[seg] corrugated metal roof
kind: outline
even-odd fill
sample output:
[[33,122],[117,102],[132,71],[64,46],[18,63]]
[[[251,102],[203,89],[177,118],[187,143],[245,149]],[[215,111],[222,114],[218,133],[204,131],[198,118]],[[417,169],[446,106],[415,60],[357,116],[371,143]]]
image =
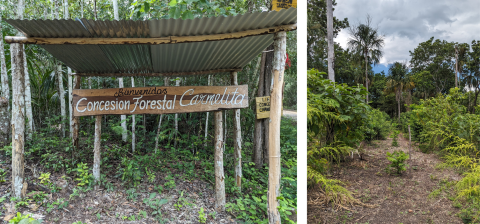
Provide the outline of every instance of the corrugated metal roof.
[[[227,40],[171,44],[149,45],[41,45],[55,57],[79,73],[153,73],[206,71],[211,70],[241,68],[273,42],[273,34],[268,34]],[[242,15],[226,17],[197,18],[192,20],[170,19],[139,21],[124,20],[120,21],[96,21],[84,19],[70,20],[7,20],[7,22],[15,27],[29,37],[62,38],[100,37],[105,38],[134,38],[180,36],[192,36],[231,33],[248,30],[267,28],[296,23],[297,11],[294,7],[286,10],[250,13]]]

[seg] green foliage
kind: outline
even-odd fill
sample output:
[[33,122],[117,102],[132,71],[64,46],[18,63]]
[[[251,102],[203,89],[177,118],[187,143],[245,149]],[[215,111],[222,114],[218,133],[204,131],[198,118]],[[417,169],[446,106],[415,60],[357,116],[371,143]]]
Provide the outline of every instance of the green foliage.
[[162,221],[163,220],[161,210],[161,206],[169,202],[168,201],[167,199],[160,199],[156,198],[156,193],[151,193],[148,198],[143,199],[143,201],[152,211],[152,213],[151,214],[155,216],[158,221]]
[[199,222],[202,223],[206,223],[206,215],[205,215],[203,207],[201,208],[200,209],[198,213],[199,215]]
[[133,160],[126,157],[122,158],[122,168],[118,171],[121,175],[121,179],[125,182],[130,186],[136,187],[143,176],[140,170],[141,170],[137,161],[138,160]]
[[394,130],[391,136],[392,140],[392,146],[397,147],[399,146],[398,141],[398,136],[400,132],[398,130]]
[[5,181],[6,171],[4,169],[0,168],[0,183],[6,182]]
[[392,128],[392,124],[391,120],[388,115],[384,112],[377,109],[372,109],[372,110],[368,112],[368,119],[362,127],[365,136],[365,140],[369,142],[373,140],[382,140],[386,139]]
[[51,182],[50,177],[51,174],[49,173],[41,173],[40,177],[38,179],[40,180],[40,184],[46,185],[50,183]]
[[409,156],[402,151],[395,151],[392,153],[388,152],[386,153],[387,157],[387,159],[392,163],[390,164],[389,164],[386,170],[387,170],[389,173],[391,168],[395,169],[395,173],[397,174],[400,174],[407,169],[405,168],[409,166],[408,165],[404,163],[409,157]]
[[88,186],[92,183],[93,179],[93,175],[91,174],[89,174],[89,169],[86,163],[81,163],[77,164],[77,169],[73,169],[77,172],[77,178],[74,179],[77,181],[81,181],[76,185],[81,186]]
[[9,223],[14,224],[38,224],[44,222],[41,220],[36,220],[33,218],[29,218],[31,214],[23,215],[19,212],[17,212],[17,216],[13,218],[9,221]]
[[307,95],[307,127],[310,137],[316,137],[320,134],[319,139],[324,141],[328,144],[336,141],[340,141],[351,147],[363,140],[364,137],[360,127],[362,126],[367,118],[366,112],[369,108],[364,102],[364,96],[366,92],[364,88],[359,86],[355,87],[350,87],[345,84],[336,84],[327,79],[323,79],[319,76],[321,73],[313,69],[308,71],[307,78],[308,82]]

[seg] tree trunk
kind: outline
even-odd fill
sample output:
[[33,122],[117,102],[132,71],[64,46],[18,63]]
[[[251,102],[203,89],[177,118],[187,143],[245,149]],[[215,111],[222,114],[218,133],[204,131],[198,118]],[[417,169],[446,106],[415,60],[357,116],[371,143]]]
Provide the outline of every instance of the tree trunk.
[[[132,152],[135,152],[135,140],[136,142],[135,135],[135,116],[133,113],[132,118]],[[134,79],[135,78],[131,77],[132,87],[135,87]]]
[[68,0],[64,0],[64,17],[67,21],[69,19],[69,15],[68,4]]
[[365,79],[366,85],[365,84],[366,88],[366,92],[367,90],[366,97],[366,103],[367,105],[369,101],[368,82],[368,59],[367,61],[368,52],[365,52],[365,73],[366,81]]
[[[10,126],[10,116],[9,112],[10,108],[10,95],[9,82],[6,65],[5,59],[5,55],[4,42],[0,41],[0,62],[1,80],[2,84],[1,93],[2,96],[0,104],[1,109],[0,116],[0,139],[4,140],[4,144],[6,144],[6,139],[8,142],[8,134]],[[3,39],[2,24],[2,19],[0,15],[0,40],[4,40]]]
[[333,82],[335,82],[334,65],[334,61],[335,57],[334,52],[333,31],[333,15],[332,0],[327,0],[327,30],[328,50],[328,78]]
[[11,54],[12,64],[14,64],[17,69],[13,70],[12,83],[13,106],[12,109],[12,181],[12,197],[24,198],[26,189],[24,178],[24,150],[25,116],[23,112],[24,106],[24,69],[21,69],[24,63],[24,59],[23,54],[24,54],[23,47],[19,44],[11,44],[12,48]]
[[[263,125],[263,119],[258,119],[258,117],[255,121],[255,125],[254,136],[255,141],[254,148],[255,146],[254,153],[254,158],[253,160],[257,169],[261,169],[263,165],[263,160],[262,153],[263,149],[262,144]],[[262,53],[260,69],[258,88],[257,95],[259,97],[263,97],[264,95],[265,66],[266,56],[266,52]]]
[[268,206],[268,215],[269,223],[281,223],[281,218],[277,208],[279,205],[277,198],[280,194],[281,165],[280,144],[280,133],[281,115],[283,94],[282,89],[284,81],[284,72],[286,57],[286,32],[283,31],[275,34],[274,39],[275,50],[274,52],[275,56],[273,66],[273,79],[270,106],[270,123],[269,127],[270,131],[269,146],[269,169]]
[[397,97],[398,107],[398,122],[400,123],[401,107],[400,102],[401,104],[401,94],[402,94],[401,90],[399,90],[397,91],[398,99]]
[[[177,143],[178,127],[178,114],[175,114],[175,121],[174,119],[175,125],[174,145],[175,149],[177,147]],[[177,76],[176,82],[176,86],[180,86],[180,81],[181,81],[180,79],[182,78],[178,77]]]
[[95,118],[95,126],[94,155],[93,174],[94,178],[96,182],[100,180],[100,175],[101,147],[101,125],[102,115],[96,115]]
[[218,212],[225,211],[225,186],[224,179],[223,154],[222,146],[223,144],[222,115],[222,111],[214,111],[215,123],[215,210]]
[[70,68],[67,68],[68,89],[69,103],[69,125],[70,123],[69,129],[70,133],[70,137],[72,140],[73,142],[73,128],[74,124],[73,117],[73,109],[72,105],[73,101],[73,81],[72,77],[71,70]]
[[455,85],[456,89],[458,86],[457,82],[458,76],[457,77],[458,73],[458,49],[456,45],[455,47]]
[[[61,115],[62,121],[66,118],[65,103],[64,95],[62,71],[62,67],[58,61],[57,63],[57,74],[56,79],[58,87],[58,98],[59,96]],[[61,123],[60,126],[61,126],[62,136],[65,137],[65,129],[63,123]]]
[[[272,67],[274,56],[274,43],[267,48],[267,49],[265,65],[264,78],[265,85],[264,90],[264,96],[270,96],[271,90],[272,75],[271,75],[273,70]],[[264,141],[264,150],[263,154],[264,158],[264,163],[268,164],[269,162],[269,119],[263,119]]]
[[[241,125],[240,120],[240,109],[236,109],[234,110],[235,118],[235,131],[234,135],[235,137],[234,148],[234,152],[235,174],[235,178],[237,187],[241,190],[242,167],[242,153],[241,155],[242,147]],[[237,72],[232,72],[231,77],[232,85],[238,85],[237,74]]]
[[[73,132],[72,137],[73,145],[74,149],[78,149],[79,143],[78,138],[79,140],[79,134],[78,136],[79,130],[79,117],[73,117],[72,130]],[[80,89],[81,79],[81,77],[76,75],[75,74],[73,81],[73,88],[71,89]],[[72,101],[70,105],[71,110],[73,111],[74,106]]]
[[[121,115],[121,119],[122,135],[122,141],[125,142],[127,141],[128,136],[127,132],[126,115]],[[118,21],[119,20],[118,7],[118,2],[117,0],[113,0],[114,15],[114,19]],[[119,84],[119,88],[124,88],[123,76],[118,78]],[[156,148],[155,149],[156,151]]]
[[[209,112],[207,112],[206,115],[205,131],[205,147],[207,144],[208,128],[208,122],[209,116]],[[211,77],[212,79],[211,75],[208,75],[208,79],[207,84],[209,86],[213,85],[211,83]]]
[[[159,138],[161,126],[161,123],[163,118],[163,114],[161,114],[159,119],[159,123],[158,125],[156,138],[155,147],[155,153],[157,153]],[[164,77],[164,86],[169,86],[169,79],[168,77]]]
[[0,97],[0,147],[6,146],[9,145],[8,142],[8,134],[9,126],[10,122],[8,114],[9,114],[8,107],[9,103],[6,97]]

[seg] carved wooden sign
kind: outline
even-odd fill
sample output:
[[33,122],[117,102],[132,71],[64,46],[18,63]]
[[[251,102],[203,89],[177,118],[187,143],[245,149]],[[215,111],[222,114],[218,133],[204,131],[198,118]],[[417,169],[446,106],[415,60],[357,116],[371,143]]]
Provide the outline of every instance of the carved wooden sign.
[[245,108],[248,107],[248,85],[240,85],[238,86],[193,86],[171,87],[146,87],[124,88],[102,89],[79,89],[73,90],[73,100],[72,105],[75,116],[83,116],[113,114],[158,114],[181,113],[198,112],[215,111],[229,109]]

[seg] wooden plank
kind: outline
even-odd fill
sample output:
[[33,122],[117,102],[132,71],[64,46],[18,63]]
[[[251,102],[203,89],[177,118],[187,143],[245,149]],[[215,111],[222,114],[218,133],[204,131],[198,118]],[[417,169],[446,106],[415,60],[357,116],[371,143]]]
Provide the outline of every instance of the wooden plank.
[[238,86],[192,86],[170,87],[147,87],[125,88],[99,89],[80,89],[73,90],[73,94],[74,116],[83,116],[113,114],[158,114],[181,113],[197,112],[216,111],[230,109],[244,108],[248,107],[248,85],[242,85]]
[[224,69],[208,70],[204,71],[188,72],[183,72],[161,73],[76,73],[72,75],[76,75],[84,77],[116,77],[133,76],[154,77],[185,77],[197,75],[211,74],[218,73],[223,73],[238,72],[242,70],[238,68],[235,68],[231,69]]
[[5,43],[12,43],[33,44],[42,45],[121,45],[144,44],[154,45],[163,44],[170,44],[181,43],[198,42],[213,41],[235,39],[244,38],[244,37],[261,35],[277,33],[278,32],[294,30],[297,28],[297,24],[290,24],[288,25],[284,25],[266,28],[251,30],[222,34],[191,36],[175,36],[151,38],[48,38],[30,37],[8,36],[5,37]]
[[297,8],[297,0],[272,0],[272,10],[279,11],[282,9],[287,9],[291,7]]

